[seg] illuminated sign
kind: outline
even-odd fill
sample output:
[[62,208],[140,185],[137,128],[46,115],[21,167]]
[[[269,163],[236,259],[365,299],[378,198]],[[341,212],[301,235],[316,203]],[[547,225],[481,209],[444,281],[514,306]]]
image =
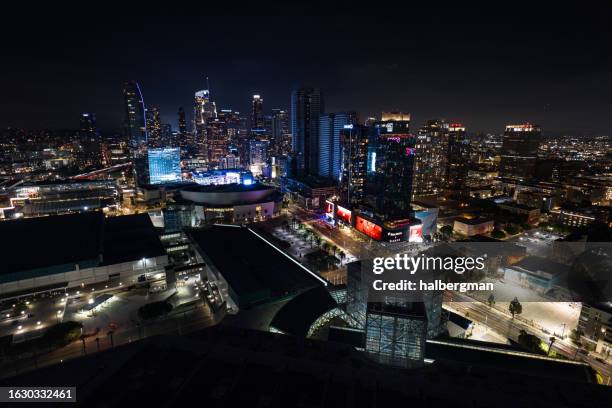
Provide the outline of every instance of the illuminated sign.
[[342,127],[345,129],[353,129],[353,125],[351,124],[347,124]]
[[378,225],[359,216],[357,216],[356,219],[355,228],[359,231],[372,238],[378,241],[382,240],[382,227]]
[[423,225],[419,224],[418,225],[414,225],[410,226],[409,231],[409,242],[422,242],[422,226]]
[[337,211],[336,213],[338,217],[339,218],[348,224],[351,224],[352,218],[352,212],[349,210],[340,206],[337,206]]
[[333,216],[334,208],[334,203],[329,201],[326,201],[325,204],[325,213],[329,215]]
[[406,150],[406,154],[407,156],[411,156],[415,155],[416,151],[416,149],[411,147],[407,147]]

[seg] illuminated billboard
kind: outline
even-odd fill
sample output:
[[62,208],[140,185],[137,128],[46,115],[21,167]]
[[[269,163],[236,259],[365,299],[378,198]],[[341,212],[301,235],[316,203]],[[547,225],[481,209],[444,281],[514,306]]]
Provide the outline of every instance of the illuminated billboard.
[[421,242],[423,241],[422,236],[422,225],[420,224],[416,224],[418,225],[414,225],[410,226],[409,231],[409,242]]
[[352,218],[352,212],[349,210],[345,208],[338,205],[336,213],[338,218],[348,224],[351,224]]
[[355,228],[359,231],[376,240],[379,241],[382,239],[382,227],[378,225],[359,216],[357,216],[355,221]]
[[334,209],[334,203],[329,201],[326,201],[325,204],[325,214],[333,217]]

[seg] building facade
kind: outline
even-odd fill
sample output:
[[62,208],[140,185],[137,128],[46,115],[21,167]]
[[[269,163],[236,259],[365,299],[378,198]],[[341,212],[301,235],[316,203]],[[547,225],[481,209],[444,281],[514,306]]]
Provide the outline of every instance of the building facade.
[[523,179],[529,179],[534,177],[536,168],[537,154],[541,139],[541,127],[527,123],[518,125],[507,125],[504,133],[501,153],[500,174],[502,176]]
[[318,174],[322,177],[330,178],[337,181],[340,180],[342,160],[342,147],[340,133],[347,127],[352,126],[357,124],[357,116],[355,112],[351,112],[343,113],[332,113],[321,115],[319,119],[319,136],[318,134],[319,155]]
[[146,111],[143,96],[138,82],[134,81],[128,81],[124,83],[123,90],[125,106],[125,129],[126,135],[130,140],[132,147],[136,148],[147,144],[147,133],[145,113]]
[[410,210],[410,203],[412,195],[415,155],[416,138],[409,133],[410,119],[409,114],[398,113],[384,114],[381,121],[373,124],[369,139],[365,202],[377,218],[384,219],[405,216]]
[[180,160],[180,148],[150,148],[148,151],[149,177],[149,184],[156,184],[180,181],[182,177],[181,175]]
[[323,97],[321,91],[316,88],[301,88],[292,92],[291,99],[291,132],[293,139],[293,150],[296,160],[296,169],[297,175],[318,175],[318,168],[319,162],[318,158],[319,150],[318,142],[319,128],[319,117],[324,111]]

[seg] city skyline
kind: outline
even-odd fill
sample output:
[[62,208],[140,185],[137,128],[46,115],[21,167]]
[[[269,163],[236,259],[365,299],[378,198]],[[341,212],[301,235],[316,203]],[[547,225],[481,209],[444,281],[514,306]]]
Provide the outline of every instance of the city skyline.
[[[503,13],[450,8],[433,22],[428,9],[414,9],[408,24],[400,17],[385,17],[384,21],[352,16],[320,18],[300,14],[269,17],[235,16],[229,21],[221,15],[204,26],[193,23],[194,17],[177,14],[168,16],[148,15],[139,21],[139,35],[147,40],[136,44],[125,26],[125,17],[113,15],[103,21],[82,20],[82,15],[66,13],[59,17],[62,28],[49,29],[49,23],[37,16],[19,27],[5,26],[23,34],[10,40],[6,61],[0,125],[29,128],[77,128],[80,112],[95,112],[101,129],[121,129],[123,117],[121,84],[128,79],[140,82],[146,105],[159,107],[163,122],[177,127],[177,108],[191,106],[194,91],[206,88],[206,76],[210,79],[211,96],[220,109],[232,109],[248,115],[254,93],[263,96],[266,114],[273,108],[289,109],[291,92],[301,86],[319,87],[326,96],[326,112],[357,111],[362,119],[386,111],[411,111],[414,124],[437,118],[461,122],[472,132],[502,133],[506,123],[538,122],[548,133],[608,134],[610,128],[606,117],[611,107],[607,96],[612,90],[607,74],[612,64],[605,22],[606,9],[588,15],[594,22],[581,22],[581,12],[533,7],[526,18],[520,9]],[[192,36],[211,36],[204,46],[193,46]],[[108,20],[118,23],[111,34],[105,28]],[[80,27],[87,30],[87,36],[71,35]],[[259,36],[256,44],[246,41],[250,33]],[[301,28],[308,33],[292,37],[291,33]],[[364,32],[345,28],[368,26]],[[186,109],[188,122],[192,120],[192,111]]]

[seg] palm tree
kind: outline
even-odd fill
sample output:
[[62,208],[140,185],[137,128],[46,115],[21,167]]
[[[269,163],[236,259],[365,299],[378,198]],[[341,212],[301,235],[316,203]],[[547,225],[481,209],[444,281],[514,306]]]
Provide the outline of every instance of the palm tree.
[[556,339],[554,336],[551,336],[549,339],[550,343],[549,344],[548,353],[547,351],[547,356],[550,356],[551,350],[552,352],[552,347]]
[[328,253],[329,252],[330,244],[326,241],[325,240],[321,246],[324,251]]

